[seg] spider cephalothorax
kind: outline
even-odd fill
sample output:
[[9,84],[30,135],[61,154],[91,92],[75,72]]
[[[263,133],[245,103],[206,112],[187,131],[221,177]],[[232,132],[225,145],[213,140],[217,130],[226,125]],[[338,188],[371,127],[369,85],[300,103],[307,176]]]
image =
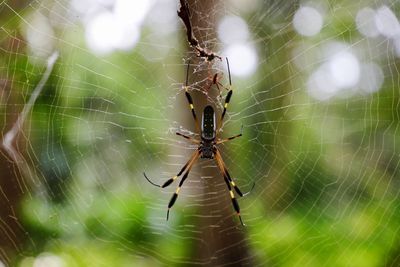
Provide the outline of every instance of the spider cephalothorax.
[[[178,132],[176,134],[187,139],[198,146],[196,150],[192,155],[188,161],[182,168],[177,175],[169,179],[162,185],[155,184],[144,174],[145,178],[153,185],[164,188],[170,184],[184,173],[184,174],[179,184],[168,205],[167,220],[169,216],[169,210],[174,204],[178,196],[180,189],[187,177],[193,165],[199,157],[207,159],[214,159],[223,176],[229,191],[232,201],[233,206],[243,226],[243,222],[240,215],[240,209],[234,193],[232,190],[232,186],[240,197],[246,195],[241,192],[232,179],[226,167],[217,145],[236,138],[242,136],[242,130],[241,133],[226,139],[221,139],[217,138],[218,132],[220,131],[225,114],[233,92],[230,88],[231,86],[231,78],[229,68],[229,63],[227,58],[227,62],[229,77],[229,90],[225,99],[224,108],[217,126],[216,114],[213,107],[209,105],[205,107],[202,113],[201,124],[200,128],[194,107],[193,99],[188,91],[188,74],[186,80],[185,93],[193,117],[195,121],[196,127],[200,132],[201,141]],[[189,64],[188,66],[187,74],[189,69]]]

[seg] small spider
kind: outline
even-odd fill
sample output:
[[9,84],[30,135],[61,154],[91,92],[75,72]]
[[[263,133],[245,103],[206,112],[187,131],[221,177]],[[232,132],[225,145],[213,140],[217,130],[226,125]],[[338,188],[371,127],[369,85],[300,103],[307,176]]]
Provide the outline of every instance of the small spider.
[[[178,132],[176,134],[185,138],[191,142],[198,145],[198,147],[187,162],[182,168],[177,175],[171,178],[161,185],[155,184],[143,173],[146,179],[152,184],[158,187],[164,188],[168,186],[180,176],[184,173],[183,177],[179,184],[168,205],[167,221],[169,217],[169,212],[177,199],[180,190],[192,167],[199,157],[207,159],[215,159],[217,165],[220,171],[223,176],[229,191],[234,209],[238,216],[242,225],[244,225],[240,214],[239,205],[232,190],[232,186],[240,197],[242,197],[250,193],[254,187],[255,183],[247,194],[243,194],[232,179],[228,171],[217,146],[222,143],[229,141],[242,136],[243,126],[242,126],[240,134],[224,139],[217,138],[217,135],[221,128],[226,111],[232,95],[232,91],[230,88],[226,97],[218,128],[216,125],[216,115],[212,106],[208,105],[203,109],[201,124],[201,129],[194,109],[193,99],[188,91],[188,77],[189,65],[188,63],[186,80],[185,93],[187,99],[197,128],[200,132],[201,136],[201,141]],[[231,79],[228,59],[226,59],[228,68],[230,86],[231,88]]]
[[[221,88],[227,90],[229,93],[230,89],[231,88],[228,88],[221,83],[220,80],[222,79],[223,75],[218,73],[215,73],[213,76],[209,71],[208,81],[208,85],[206,86],[205,93],[208,93],[212,86],[214,85],[216,86],[219,93],[219,97],[221,97],[222,93],[222,92]],[[231,86],[231,78],[229,75],[229,82]]]

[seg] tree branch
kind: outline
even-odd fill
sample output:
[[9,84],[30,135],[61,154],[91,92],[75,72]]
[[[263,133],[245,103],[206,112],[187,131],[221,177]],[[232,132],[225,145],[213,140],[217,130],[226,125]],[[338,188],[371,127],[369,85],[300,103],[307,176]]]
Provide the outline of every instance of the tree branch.
[[180,0],[181,6],[179,10],[177,11],[178,15],[182,20],[186,28],[187,38],[190,46],[196,50],[197,57],[204,58],[205,58],[206,61],[210,62],[217,58],[221,60],[223,59],[218,55],[211,51],[208,51],[200,46],[199,42],[195,36],[194,36],[190,19],[191,13],[190,15],[190,10],[188,4],[186,0]]

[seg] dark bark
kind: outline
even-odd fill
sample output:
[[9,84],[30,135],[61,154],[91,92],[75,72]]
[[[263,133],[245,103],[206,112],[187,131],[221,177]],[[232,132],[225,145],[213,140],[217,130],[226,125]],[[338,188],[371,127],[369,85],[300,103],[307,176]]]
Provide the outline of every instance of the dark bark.
[[[21,249],[25,234],[25,232],[22,228],[19,217],[20,215],[19,205],[23,197],[26,186],[23,181],[21,175],[18,170],[18,166],[7,155],[7,151],[0,145],[0,214],[0,260],[6,264],[9,265],[13,258]],[[4,135],[12,126],[17,119],[18,111],[17,108],[21,105],[15,105],[17,97],[15,92],[19,90],[11,90],[10,83],[6,82],[1,85],[0,89],[7,100],[7,103],[3,103],[6,107],[4,113],[6,114],[3,128],[4,130],[1,134],[0,138],[3,140]],[[25,147],[20,140],[18,143],[18,147]]]

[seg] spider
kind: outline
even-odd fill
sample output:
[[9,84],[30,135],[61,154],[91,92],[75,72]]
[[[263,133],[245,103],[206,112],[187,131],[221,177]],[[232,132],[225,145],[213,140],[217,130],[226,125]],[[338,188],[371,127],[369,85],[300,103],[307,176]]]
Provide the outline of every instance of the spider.
[[210,75],[208,79],[209,80],[209,84],[207,86],[205,90],[206,94],[210,90],[213,85],[216,85],[217,88],[219,93],[219,97],[221,97],[222,92],[221,88],[226,89],[228,92],[230,89],[226,87],[220,82],[221,78],[222,75],[215,73],[210,79],[211,75],[211,72]]
[[[240,210],[239,205],[232,190],[232,186],[240,197],[247,195],[253,189],[255,184],[254,183],[249,192],[243,194],[232,179],[228,171],[218,148],[218,145],[242,136],[243,126],[242,126],[240,134],[224,139],[217,138],[217,135],[221,129],[223,120],[233,92],[230,88],[226,96],[222,114],[217,129],[216,122],[216,115],[214,109],[211,105],[207,105],[202,112],[201,126],[200,127],[194,108],[193,100],[188,90],[188,79],[189,65],[188,63],[186,79],[185,93],[196,127],[200,131],[201,141],[176,131],[177,135],[187,139],[191,142],[198,145],[196,150],[187,162],[178,173],[177,175],[167,180],[164,184],[160,185],[156,184],[149,179],[145,173],[143,173],[148,182],[155,186],[163,188],[168,186],[184,173],[184,174],[175,192],[169,201],[167,213],[167,221],[168,219],[170,210],[176,201],[180,190],[194,164],[200,157],[206,159],[214,159],[218,168],[223,176],[229,191],[231,198],[233,207],[237,214],[242,225],[244,224],[240,215]],[[228,59],[226,58],[229,76],[229,88],[232,86]]]

